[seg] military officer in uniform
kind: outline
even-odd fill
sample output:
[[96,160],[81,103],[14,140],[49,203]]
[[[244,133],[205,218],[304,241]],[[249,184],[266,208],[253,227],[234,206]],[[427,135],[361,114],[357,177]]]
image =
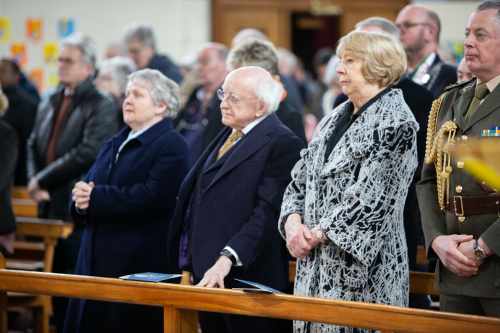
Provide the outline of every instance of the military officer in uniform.
[[438,267],[441,309],[445,311],[500,317],[500,189],[493,189],[478,181],[464,171],[464,161],[455,160],[447,154],[446,143],[482,136],[483,130],[500,125],[500,15],[500,1],[485,1],[471,14],[466,28],[465,53],[466,62],[471,71],[477,78],[449,87],[434,103],[430,114],[425,161],[423,167],[421,180],[417,187],[428,256],[438,258]]

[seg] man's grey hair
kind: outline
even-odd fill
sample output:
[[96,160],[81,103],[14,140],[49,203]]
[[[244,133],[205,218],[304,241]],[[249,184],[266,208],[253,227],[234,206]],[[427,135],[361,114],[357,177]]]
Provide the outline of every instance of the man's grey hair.
[[399,30],[393,22],[385,18],[381,17],[371,17],[357,23],[355,27],[356,30],[360,30],[362,31],[369,27],[376,27],[380,29],[384,32],[389,34],[395,37],[395,38],[399,38],[400,33]]
[[117,83],[120,92],[123,96],[126,90],[129,75],[135,71],[136,67],[134,63],[130,58],[118,56],[103,61],[99,69],[100,73],[109,73],[113,81]]
[[177,83],[167,77],[157,70],[149,69],[142,69],[129,75],[128,80],[128,84],[139,81],[146,84],[154,104],[157,106],[161,105],[162,103],[166,104],[166,110],[164,116],[171,118],[176,118],[180,104],[179,87]]
[[229,52],[227,63],[228,67],[232,70],[245,66],[254,66],[262,68],[268,71],[272,75],[279,75],[277,51],[271,42],[260,40],[252,39],[238,45]]
[[499,22],[500,20],[500,1],[484,1],[478,5],[476,12],[477,11],[492,10],[492,9],[497,11],[496,16],[496,18]]
[[94,42],[89,36],[76,32],[63,39],[61,43],[62,48],[67,47],[72,47],[76,48],[81,52],[82,56],[84,62],[90,65],[95,69],[96,67],[96,47]]
[[257,79],[255,91],[257,98],[266,104],[268,108],[267,111],[269,113],[274,112],[278,109],[284,90],[281,84],[270,76],[267,78]]
[[257,29],[253,28],[245,28],[241,30],[233,37],[231,44],[233,48],[244,42],[251,40],[262,40],[267,41],[269,40],[267,36],[261,31]]
[[136,40],[143,44],[144,46],[149,47],[156,51],[156,40],[153,28],[151,25],[134,23],[127,28],[125,33],[124,40],[126,44]]

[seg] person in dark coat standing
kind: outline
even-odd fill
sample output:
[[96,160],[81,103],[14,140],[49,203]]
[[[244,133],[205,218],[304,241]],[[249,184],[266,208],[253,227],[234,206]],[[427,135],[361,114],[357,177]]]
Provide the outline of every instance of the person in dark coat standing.
[[1,163],[0,172],[0,253],[4,254],[13,252],[13,248],[15,225],[15,217],[12,210],[11,201],[11,188],[14,177],[14,172],[16,164],[17,154],[17,139],[15,130],[1,117],[7,108],[6,100],[0,87],[0,159]]
[[38,100],[25,91],[20,85],[20,78],[22,73],[16,62],[10,59],[5,58],[0,61],[0,82],[9,101],[9,106],[4,115],[4,120],[10,124],[16,131],[18,139],[18,159],[15,172],[14,185],[23,186],[27,186],[27,173],[26,164],[27,154],[26,149],[27,141],[33,128],[37,111]]
[[[99,92],[93,83],[96,59],[94,43],[90,38],[76,32],[62,41],[62,48],[58,58],[58,73],[60,84],[54,92],[40,103],[33,130],[28,140],[27,155],[28,190],[30,197],[38,203],[38,216],[44,218],[62,219],[68,222],[71,218],[68,209],[71,197],[71,190],[75,183],[84,176],[94,161],[102,144],[117,131],[117,119],[112,100]],[[78,252],[82,227],[76,224],[73,232],[68,238],[59,240],[55,250],[53,271],[59,273],[69,273],[73,272]],[[58,332],[62,330],[66,308],[65,298],[53,297],[55,322]]]
[[[264,69],[253,66],[236,69],[228,75],[219,94],[221,100],[222,122],[227,126],[203,153],[183,182],[169,234],[169,265],[172,271],[187,270],[193,272],[193,281],[200,286],[221,288],[234,286],[233,277],[255,281],[283,291],[288,287],[288,258],[285,246],[275,227],[284,190],[290,179],[290,170],[298,159],[300,149],[304,147],[304,142],[283,125],[275,114],[283,89]],[[290,323],[270,319],[208,313],[200,313],[200,322],[203,333],[246,332],[280,332],[287,326],[290,330]]]
[[[168,272],[166,255],[168,223],[174,210],[176,197],[181,182],[187,171],[187,145],[181,136],[174,130],[171,119],[177,113],[179,98],[177,84],[156,70],[144,69],[130,75],[123,106],[124,122],[128,125],[103,146],[96,161],[83,181],[77,183],[73,190],[72,215],[76,221],[85,225],[75,274],[109,277],[113,277],[142,272]],[[99,332],[162,332],[162,309],[143,306],[72,299],[67,312],[64,332],[70,333]]]
[[179,84],[182,80],[182,75],[177,65],[166,55],[159,54],[157,51],[156,38],[152,27],[144,24],[134,24],[128,28],[125,34],[124,41],[127,47],[130,58],[135,62],[137,68],[142,69],[146,68],[158,70],[168,78]]

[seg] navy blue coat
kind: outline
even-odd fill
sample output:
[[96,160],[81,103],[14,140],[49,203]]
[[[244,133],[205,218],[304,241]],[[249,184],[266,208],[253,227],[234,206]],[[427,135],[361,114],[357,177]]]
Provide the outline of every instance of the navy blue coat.
[[[187,147],[185,141],[173,128],[171,120],[164,119],[124,146],[116,163],[115,157],[121,144],[127,137],[130,130],[127,126],[103,146],[96,160],[86,177],[86,181],[93,181],[96,185],[92,192],[88,211],[86,215],[79,215],[72,204],[72,214],[77,223],[85,223],[76,270],[76,274],[110,277],[117,277],[128,274],[150,271],[155,272],[166,272],[166,255],[168,223],[174,210],[176,196],[183,178],[187,172]],[[68,310],[65,325],[65,332],[162,332],[161,309],[132,305],[107,303],[72,299]]]
[[[169,263],[171,270],[178,270],[179,242],[188,209],[192,209],[190,246],[193,271],[195,282],[200,280],[205,272],[216,262],[222,249],[227,245],[236,251],[243,265],[242,267],[233,267],[226,282],[229,286],[233,277],[252,280],[282,290],[288,287],[288,257],[285,245],[277,230],[277,223],[284,191],[290,180],[290,171],[299,158],[299,153],[305,144],[285,126],[275,114],[271,114],[255,127],[230,150],[224,163],[207,163],[207,159],[212,158],[231,132],[229,128],[224,129],[210,145],[195,164],[182,184],[174,217],[170,225],[169,240]],[[199,200],[190,206],[189,201],[195,190]],[[201,174],[203,181],[196,181]]]

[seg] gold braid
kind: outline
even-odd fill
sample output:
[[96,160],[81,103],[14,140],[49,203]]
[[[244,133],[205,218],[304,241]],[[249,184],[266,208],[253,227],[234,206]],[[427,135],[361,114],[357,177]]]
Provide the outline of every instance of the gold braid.
[[426,144],[425,163],[428,164],[434,163],[436,171],[436,183],[437,187],[438,203],[441,210],[444,210],[449,201],[449,179],[452,171],[451,158],[445,147],[449,144],[454,142],[457,128],[457,125],[451,120],[445,122],[437,132],[437,120],[438,116],[444,96],[443,94],[440,98],[434,101],[429,116],[427,136]]

